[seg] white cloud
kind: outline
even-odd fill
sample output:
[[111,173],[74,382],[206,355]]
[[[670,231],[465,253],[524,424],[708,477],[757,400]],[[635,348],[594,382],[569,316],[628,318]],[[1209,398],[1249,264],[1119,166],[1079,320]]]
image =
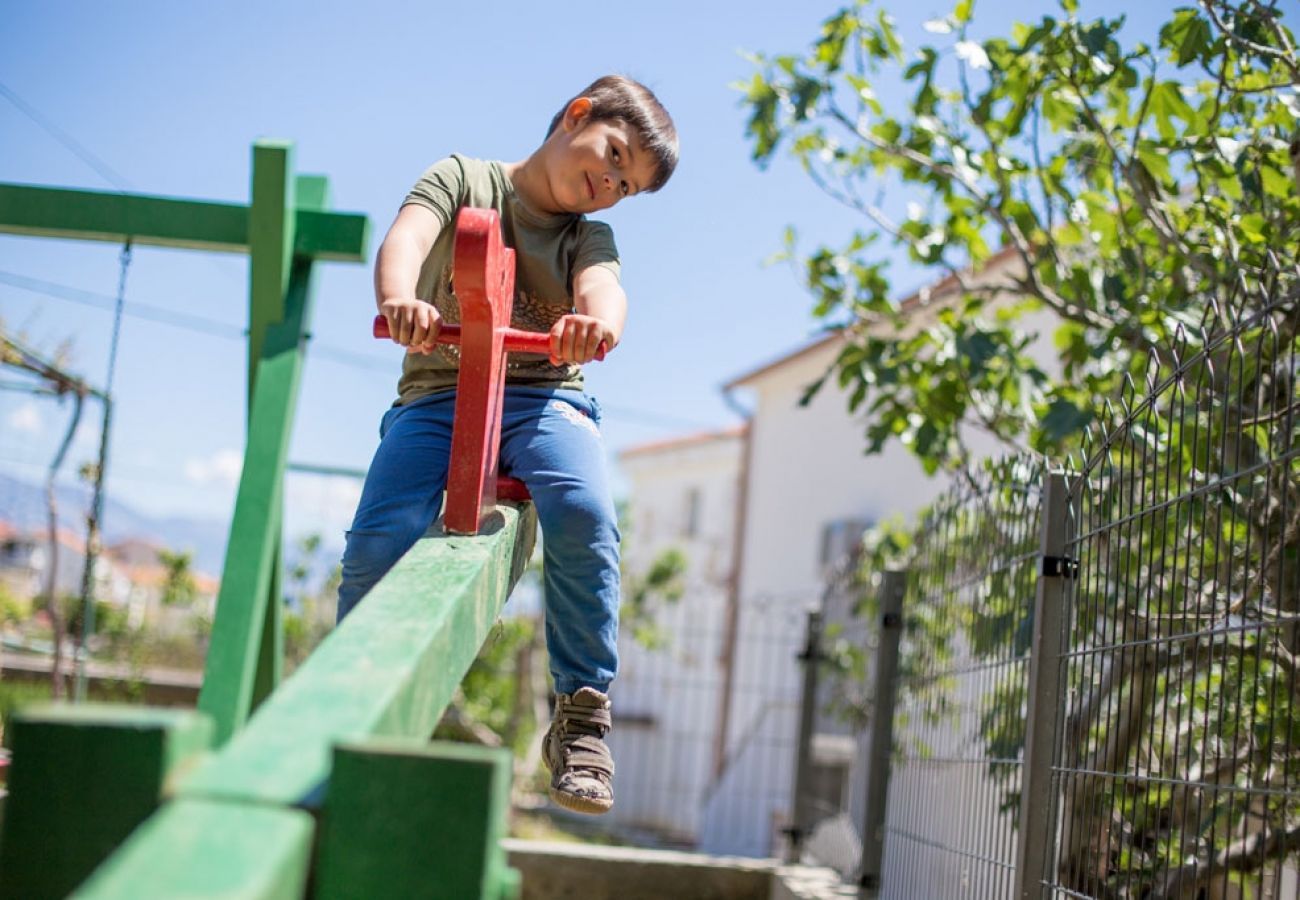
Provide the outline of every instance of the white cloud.
[[242,470],[243,457],[240,452],[230,449],[223,449],[206,458],[188,460],[185,464],[184,471],[187,478],[200,485],[214,484],[233,486],[237,484]]
[[41,429],[42,419],[39,411],[34,403],[25,403],[13,412],[7,419],[7,423],[14,431],[31,434],[39,433]]
[[328,545],[341,544],[342,534],[349,528],[360,497],[362,483],[360,479],[291,472],[286,475],[285,490],[285,530],[287,535],[318,534],[324,537]]

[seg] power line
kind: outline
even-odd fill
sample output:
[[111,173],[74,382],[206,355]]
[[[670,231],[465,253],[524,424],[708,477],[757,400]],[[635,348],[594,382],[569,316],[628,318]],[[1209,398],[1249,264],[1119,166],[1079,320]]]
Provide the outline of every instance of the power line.
[[134,189],[129,182],[73,138],[54,124],[2,82],[0,82],[0,92],[23,113],[116,188],[123,192]]
[[[247,334],[247,329],[217,320],[191,314],[180,313],[137,302],[125,303],[124,314],[133,317],[232,340],[243,340]],[[78,304],[111,311],[116,301],[113,297],[11,272],[0,270],[0,283],[31,292]],[[602,403],[602,410],[611,417],[646,428],[685,428],[694,430],[716,428],[717,424],[656,411]],[[391,359],[354,352],[312,339],[310,352],[313,357],[360,370],[395,375],[398,365]]]
[[[124,314],[219,337],[242,340],[246,335],[246,329],[221,321],[191,314],[179,313],[162,308],[136,302],[124,303]],[[5,271],[0,271],[0,282],[27,291],[86,306],[112,311],[116,303],[116,298],[101,294]]]

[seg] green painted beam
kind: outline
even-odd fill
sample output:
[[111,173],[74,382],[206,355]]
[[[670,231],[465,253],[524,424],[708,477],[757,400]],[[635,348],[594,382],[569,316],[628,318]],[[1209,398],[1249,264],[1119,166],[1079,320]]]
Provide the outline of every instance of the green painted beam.
[[224,742],[243,725],[251,711],[279,537],[283,476],[304,358],[305,330],[311,295],[311,262],[299,259],[290,278],[284,323],[267,329],[253,398],[244,466],[238,490],[198,708],[213,717],[218,744]]
[[294,216],[296,185],[292,169],[292,145],[288,142],[262,139],[253,146],[251,189],[252,201],[249,212],[250,280],[249,308],[248,375],[247,384],[251,414],[252,398],[267,327],[282,323],[285,318],[286,293],[290,272],[296,223]]
[[305,895],[314,829],[313,817],[303,811],[201,800],[174,800],[143,824],[118,851],[71,897],[82,900],[276,900],[301,900]]
[[[135,244],[223,252],[246,252],[249,247],[249,213],[247,205],[149,195],[102,192],[0,182],[0,233],[28,236],[105,241],[121,244],[129,235]],[[296,235],[295,254],[323,260],[365,262],[369,225],[366,215],[300,207],[296,212]]]
[[512,763],[509,751],[446,743],[431,744],[411,739],[372,739],[335,748],[328,798],[321,817],[315,900],[345,900],[382,897],[391,900],[503,900],[519,896],[519,872],[508,868],[500,841],[505,836]]
[[142,822],[153,813],[174,776],[211,745],[212,722],[194,711],[89,705],[43,705],[17,712],[9,728],[13,755],[0,851],[0,898],[22,900],[66,897]]
[[[249,708],[250,712],[257,709],[282,681],[284,661],[284,604],[282,599],[283,537],[278,533],[272,537],[275,542],[270,563],[270,575],[255,669]],[[281,508],[276,512],[277,520],[283,521],[282,497]],[[280,481],[285,477],[281,471]]]
[[531,504],[520,509],[500,506],[487,533],[472,537],[428,536],[417,543],[223,748],[192,771],[178,787],[179,794],[290,805],[317,803],[329,777],[332,746],[337,742],[384,735],[428,738],[479,650],[531,554],[536,519]]

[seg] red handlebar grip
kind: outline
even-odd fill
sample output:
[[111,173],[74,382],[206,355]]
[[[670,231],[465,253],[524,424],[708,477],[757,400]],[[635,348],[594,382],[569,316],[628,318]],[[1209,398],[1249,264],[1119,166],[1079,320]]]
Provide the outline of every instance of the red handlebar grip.
[[[542,332],[532,332],[509,328],[504,330],[504,345],[507,352],[522,352],[549,355],[550,349],[550,335]],[[452,324],[443,324],[434,342],[441,344],[456,345],[461,344],[461,326]],[[378,314],[373,321],[372,330],[373,336],[378,339],[387,339],[392,337],[386,317]],[[606,354],[606,345],[602,342],[598,348],[595,357],[595,361],[603,361]]]

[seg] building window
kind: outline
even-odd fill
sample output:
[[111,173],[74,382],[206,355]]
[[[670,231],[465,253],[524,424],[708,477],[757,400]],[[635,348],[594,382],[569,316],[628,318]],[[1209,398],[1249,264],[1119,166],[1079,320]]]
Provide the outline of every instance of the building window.
[[825,524],[822,529],[818,562],[823,567],[835,566],[846,557],[855,554],[860,546],[862,535],[874,523],[867,519],[853,518],[832,520]]
[[700,489],[694,487],[689,489],[686,496],[683,535],[687,537],[695,537],[698,533],[701,502],[702,501]]

